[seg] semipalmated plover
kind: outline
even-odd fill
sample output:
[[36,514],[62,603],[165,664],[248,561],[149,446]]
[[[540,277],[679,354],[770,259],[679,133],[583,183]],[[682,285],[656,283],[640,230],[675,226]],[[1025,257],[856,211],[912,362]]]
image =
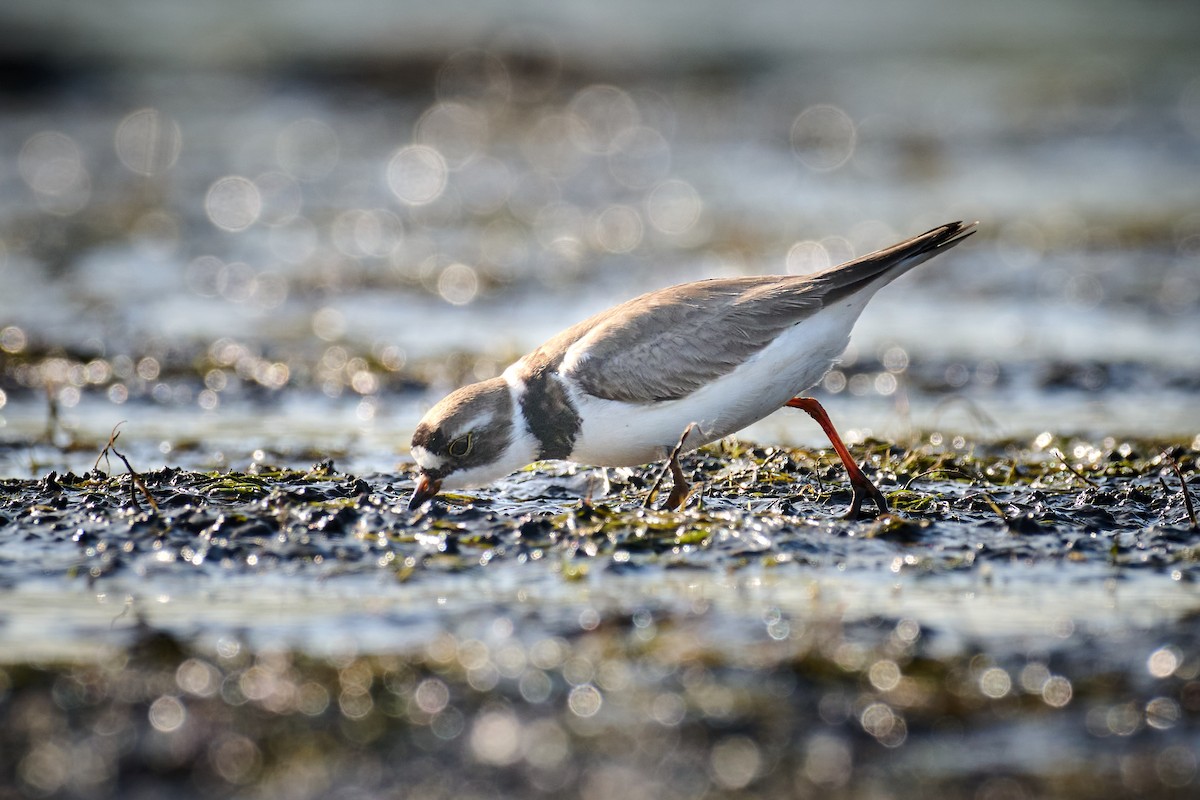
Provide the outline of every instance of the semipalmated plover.
[[729,435],[787,405],[805,411],[820,424],[849,473],[853,494],[849,516],[854,519],[868,496],[882,513],[888,509],[884,496],[859,469],[819,402],[798,394],[819,382],[841,355],[862,309],[879,288],[973,233],[974,223],[953,222],[879,251],[809,276],[782,275],[701,280],[647,293],[598,314],[562,332],[507,368],[500,376],[460,388],[433,406],[419,423],[412,438],[412,454],[421,471],[409,506],[414,509],[443,490],[483,485],[537,460],[560,459],[595,466],[633,466],[666,459],[675,482],[667,506],[678,507],[686,501],[687,483],[677,461],[679,454]]

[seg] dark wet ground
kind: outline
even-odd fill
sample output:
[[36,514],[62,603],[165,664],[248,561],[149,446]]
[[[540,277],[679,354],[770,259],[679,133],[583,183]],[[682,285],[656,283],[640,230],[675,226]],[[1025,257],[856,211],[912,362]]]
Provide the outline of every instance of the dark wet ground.
[[[860,11],[770,2],[724,11],[719,3],[587,6],[562,4],[539,25],[500,3],[431,11],[428,4],[307,4],[248,20],[177,0],[52,20],[55,5],[17,0],[0,8],[0,636],[0,799],[21,798],[963,797],[1193,797],[1200,782],[1200,533],[1186,499],[1200,504],[1200,187],[1200,72],[1188,4],[1050,3],[975,12],[941,0],[908,0]],[[406,443],[423,410],[460,383],[488,377],[559,329],[646,289],[709,276],[811,271],[954,219],[980,219],[977,236],[882,291],[861,319],[846,357],[815,390],[894,507],[895,517],[847,523],[845,475],[803,414],[779,414],[684,462],[698,490],[680,514],[640,508],[652,469],[595,471],[548,463],[414,514]]]
[[[685,459],[698,490],[682,513],[641,509],[652,471],[579,472],[534,469],[473,497],[451,497],[419,512],[406,510],[409,475],[346,475],[327,462],[301,472],[260,465],[246,472],[91,472],[3,482],[0,578],[18,605],[79,603],[71,623],[80,654],[32,656],[0,668],[3,775],[30,794],[72,796],[490,797],[635,795],[640,797],[862,795],[902,797],[1191,796],[1200,742],[1200,626],[1196,618],[1199,533],[1178,479],[1196,477],[1198,449],[1169,442],[1040,441],[915,447],[868,443],[870,469],[897,514],[853,524],[835,519],[850,498],[839,469],[826,452],[751,448],[729,442]],[[29,631],[8,618],[0,633],[12,646]],[[48,609],[43,645],[63,635]],[[56,585],[71,592],[52,600],[41,587]]]

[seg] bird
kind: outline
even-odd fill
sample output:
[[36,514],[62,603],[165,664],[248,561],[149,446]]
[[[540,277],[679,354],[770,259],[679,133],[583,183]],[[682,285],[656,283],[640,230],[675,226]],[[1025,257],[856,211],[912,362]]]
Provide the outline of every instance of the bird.
[[618,467],[667,462],[646,502],[669,470],[674,482],[666,508],[683,508],[690,488],[678,461],[681,454],[727,436],[786,406],[804,411],[820,425],[846,469],[853,493],[847,518],[856,519],[869,498],[881,515],[888,512],[887,500],[859,468],[820,402],[802,393],[820,382],[844,352],[854,325],[871,297],[892,280],[974,234],[977,223],[951,222],[878,251],[813,274],[713,278],[676,285],[643,294],[567,328],[507,367],[499,376],[460,387],[430,408],[414,430],[410,451],[418,469],[409,509],[417,509],[442,491],[482,486],[539,460],[564,460],[595,467]]

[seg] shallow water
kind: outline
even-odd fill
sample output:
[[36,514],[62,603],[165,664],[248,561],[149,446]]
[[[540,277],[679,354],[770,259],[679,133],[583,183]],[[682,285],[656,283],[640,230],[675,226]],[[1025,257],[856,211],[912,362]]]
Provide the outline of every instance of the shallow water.
[[[681,796],[832,794],[895,796],[1131,796],[1193,791],[1199,778],[1196,541],[1168,448],[1195,495],[1200,422],[1200,74],[1188,4],[1156,4],[1153,14],[1071,0],[993,12],[918,0],[864,13],[763,2],[752,14],[711,3],[578,10],[470,4],[469,13],[310,7],[248,21],[167,1],[154,13],[48,19],[46,3],[7,3],[0,46],[11,77],[0,82],[0,454],[0,662],[0,782],[42,797],[187,792],[386,796],[402,784],[424,797],[484,795]],[[706,487],[703,507],[676,517],[635,512],[648,473],[543,467],[419,516],[407,513],[407,439],[424,409],[457,384],[487,377],[564,326],[642,291],[698,277],[814,270],[956,218],[981,220],[977,236],[884,289],[864,314],[842,363],[814,390],[911,525],[839,522],[849,495],[807,417],[782,411],[744,432],[744,441],[805,448],[775,471],[727,443],[690,463]],[[239,687],[263,676],[341,699],[310,715],[301,700],[194,691],[202,662]],[[117,444],[165,507],[135,509],[124,464],[96,458],[123,419]],[[327,754],[309,784],[288,783],[286,730]],[[453,700],[439,712],[413,711],[418,677],[438,680]],[[354,670],[375,673],[376,713],[355,714]],[[971,475],[895,474],[908,456],[928,467],[942,457]],[[135,756],[116,757],[110,731],[124,730]],[[146,688],[120,683],[129,662]]]
[[[17,772],[26,786],[128,786],[132,776],[112,760],[104,731],[121,727],[155,787],[177,786],[172,769],[219,786],[248,782],[274,792],[289,770],[276,736],[339,742],[316,762],[323,775],[351,751],[373,766],[345,780],[364,792],[387,791],[410,774],[390,748],[418,747],[454,776],[580,791],[615,769],[647,789],[699,760],[710,765],[700,782],[719,794],[752,784],[768,797],[827,782],[862,789],[895,769],[913,774],[913,792],[971,793],[1001,776],[1024,791],[1093,795],[1098,781],[1119,780],[1131,791],[1180,791],[1193,780],[1200,667],[1196,648],[1197,562],[1186,502],[1165,480],[1160,444],[1124,443],[1113,450],[1060,441],[958,452],[878,450],[876,480],[905,516],[853,523],[828,519],[848,498],[827,453],[743,449],[731,442],[686,460],[702,496],[682,514],[640,509],[652,472],[533,470],[478,495],[407,511],[408,475],[344,475],[323,464],[301,473],[260,466],[248,473],[146,472],[135,483],[100,472],[5,482],[0,567],[4,601],[0,672]],[[216,749],[197,759],[195,742],[209,727],[234,732],[251,765]],[[674,755],[646,775],[641,741],[681,736]],[[65,766],[57,754],[68,746],[98,763],[99,775]],[[31,746],[21,732],[48,727],[73,733]],[[597,754],[586,743],[602,732],[623,746]],[[1194,474],[1198,449],[1175,448],[1183,472]],[[1081,768],[1117,754],[1124,766],[1093,773]],[[1044,451],[1052,444],[1079,459],[1069,468]],[[512,745],[550,726],[556,740]],[[168,761],[151,755],[163,735],[173,745]],[[564,773],[567,751],[584,759]],[[704,787],[673,782],[683,796]]]

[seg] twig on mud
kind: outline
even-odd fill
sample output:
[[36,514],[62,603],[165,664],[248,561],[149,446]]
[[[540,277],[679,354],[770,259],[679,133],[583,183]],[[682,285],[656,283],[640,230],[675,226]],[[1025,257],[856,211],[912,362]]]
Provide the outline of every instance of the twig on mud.
[[107,443],[95,462],[94,469],[97,469],[101,459],[104,459],[111,472],[111,464],[108,459],[109,452],[117,456],[124,464],[131,478],[130,491],[131,495],[130,499],[135,508],[140,508],[137,499],[135,488],[141,492],[154,511],[160,510],[157,503],[142,480],[140,475],[132,466],[126,456],[116,449],[115,444],[120,434],[119,428],[126,421],[122,420],[114,426]]
[[105,460],[107,470],[111,473],[111,463],[108,457],[109,452],[113,450],[116,440],[120,435],[119,430],[120,426],[125,424],[126,420],[120,420],[113,428],[107,443],[96,459],[93,467],[93,471],[98,470],[100,461]]
[[1100,484],[1084,475],[1068,463],[1063,453],[1057,449],[1052,449],[1050,452],[1061,462],[1066,469],[1092,487],[1099,487]]
[[47,402],[47,416],[46,429],[44,435],[46,442],[53,446],[55,442],[57,432],[62,430],[61,426],[58,402],[56,388],[51,382],[47,381],[44,386]]
[[1011,522],[1010,518],[992,496],[986,492],[981,492],[981,495],[987,504],[1001,519],[1008,526]]
[[1198,522],[1197,514],[1190,495],[1187,482],[1177,462],[1169,453],[1164,451],[1162,457],[1166,459],[1181,484],[1181,489],[1186,510],[1192,526],[1195,529],[1200,529],[1200,522]]

